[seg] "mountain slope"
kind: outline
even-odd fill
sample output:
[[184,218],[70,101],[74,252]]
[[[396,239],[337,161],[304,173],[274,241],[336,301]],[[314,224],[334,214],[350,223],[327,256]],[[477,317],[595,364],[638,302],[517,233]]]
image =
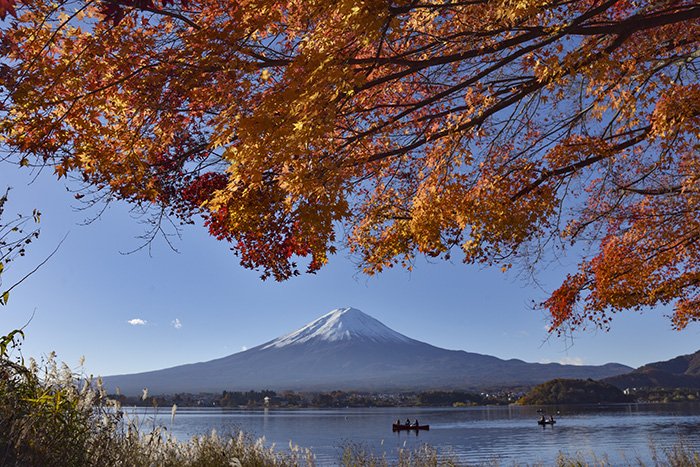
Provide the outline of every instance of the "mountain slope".
[[605,379],[605,381],[616,386],[621,389],[635,387],[691,388],[700,388],[700,351],[693,354],[684,355],[665,361],[651,363],[643,366],[629,373],[616,376]]
[[628,372],[631,368],[617,364],[598,366],[581,366],[527,363],[520,360],[503,360],[495,357],[462,351],[446,350],[412,339],[390,329],[377,320],[352,307],[334,310],[296,331],[245,351],[215,360],[138,374],[104,377],[106,388],[111,392],[118,386],[123,394],[138,394],[145,386],[152,393],[197,392],[218,392],[224,390],[274,389],[279,390],[403,390],[453,388],[473,388],[540,383],[553,378],[591,378],[598,379]]

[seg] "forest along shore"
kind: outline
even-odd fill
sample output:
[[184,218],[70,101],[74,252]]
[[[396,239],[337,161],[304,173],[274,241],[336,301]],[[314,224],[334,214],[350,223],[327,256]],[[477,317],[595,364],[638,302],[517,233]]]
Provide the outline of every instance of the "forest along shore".
[[[278,392],[270,390],[240,392],[230,391],[194,394],[184,393],[149,396],[145,398],[139,396],[109,395],[125,406],[151,407],[155,406],[166,407],[175,404],[180,407],[280,408],[410,407],[464,407],[484,405],[506,405],[516,403],[531,405],[593,403],[618,403],[622,400],[605,400],[606,393],[594,393],[583,399],[573,392],[570,398],[565,395],[559,400],[549,401],[534,399],[529,400],[525,399],[532,389],[524,387],[520,388],[498,389],[481,392],[453,391],[435,391],[396,393],[363,393],[347,391],[338,391],[311,393],[287,391]],[[691,388],[631,388],[624,391],[626,398],[624,402],[651,403],[689,402],[700,401],[700,390]]]
[[185,393],[158,395],[149,395],[145,399],[141,396],[109,395],[110,398],[117,400],[124,406],[138,406],[142,407],[174,405],[195,407],[270,408],[333,408],[356,407],[441,407],[450,406],[461,407],[483,405],[507,405],[516,401],[525,394],[527,388],[478,392],[454,391],[437,391],[394,393],[369,393],[338,391],[312,393],[287,391],[278,392],[270,390],[240,392],[232,391],[224,391],[220,393],[207,393],[193,394]]

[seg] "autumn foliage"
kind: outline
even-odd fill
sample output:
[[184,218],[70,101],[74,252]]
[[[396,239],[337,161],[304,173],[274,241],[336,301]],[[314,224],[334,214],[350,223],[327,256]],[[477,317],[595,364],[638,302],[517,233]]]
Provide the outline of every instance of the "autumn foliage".
[[100,2],[28,0],[0,0],[0,15],[10,13],[2,26],[2,137],[7,150],[22,163],[53,165],[59,178],[76,173],[87,186],[114,197],[187,221],[201,214],[213,236],[230,242],[244,265],[280,280],[298,273],[296,259],[308,256],[308,271],[316,271],[341,244],[360,259],[363,270],[371,275],[398,264],[410,268],[417,255],[447,258],[458,255],[467,263],[499,264],[505,268],[523,259],[531,265],[574,244],[581,263],[543,305],[551,312],[553,329],[570,329],[589,322],[606,327],[612,312],[675,303],[674,325],[679,329],[700,318],[700,156],[698,151],[700,6],[693,0],[476,0],[464,1],[370,0],[220,0]]

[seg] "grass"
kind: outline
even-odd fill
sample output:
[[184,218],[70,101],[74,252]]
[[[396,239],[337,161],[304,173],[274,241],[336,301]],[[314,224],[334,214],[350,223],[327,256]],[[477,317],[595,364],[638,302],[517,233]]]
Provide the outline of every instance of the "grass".
[[448,467],[459,466],[460,464],[449,456],[439,454],[435,448],[425,445],[413,450],[399,450],[397,459],[389,461],[385,456],[379,456],[370,452],[360,445],[349,445],[344,448],[339,464],[344,467],[386,467],[390,466],[405,467],[415,466],[438,467]]
[[500,467],[516,466],[521,467],[543,467],[547,466],[566,467],[619,467],[623,466],[638,467],[700,467],[700,452],[695,449],[680,442],[670,449],[664,450],[659,456],[656,452],[651,463],[646,463],[638,459],[622,464],[618,462],[612,463],[605,457],[588,457],[581,454],[573,455],[560,454],[552,463],[537,463],[533,464],[513,463],[500,464],[497,460],[480,464],[468,464],[462,463],[449,456],[440,455],[434,448],[427,446],[411,451],[400,451],[397,460],[388,461],[384,456],[377,456],[357,446],[345,447],[340,464],[344,467],[449,467],[475,467],[479,466]]
[[12,349],[18,346],[19,333],[0,337],[0,467],[44,467],[123,466],[127,467],[184,466],[201,467],[224,466],[314,466],[312,452],[292,446],[288,452],[280,452],[265,446],[264,439],[256,440],[242,433],[223,437],[215,433],[193,438],[186,442],[178,442],[168,434],[164,427],[154,426],[146,429],[136,417],[131,418],[122,411],[118,402],[107,398],[99,380],[94,381],[74,372],[66,364],[58,365],[53,354],[39,364],[31,360],[26,367],[21,357],[10,358]]

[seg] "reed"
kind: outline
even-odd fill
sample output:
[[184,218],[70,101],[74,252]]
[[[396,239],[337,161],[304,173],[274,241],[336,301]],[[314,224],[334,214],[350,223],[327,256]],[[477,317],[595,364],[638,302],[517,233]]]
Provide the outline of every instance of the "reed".
[[179,442],[170,435],[164,426],[150,425],[124,412],[118,402],[107,398],[100,381],[86,378],[68,367],[57,363],[53,354],[39,364],[31,360],[26,367],[20,358],[13,362],[4,350],[0,356],[0,466],[15,467],[60,467],[105,466],[143,467],[160,466],[168,467],[263,466],[311,466],[315,464],[313,454],[308,450],[293,446],[283,452],[267,446],[264,439],[255,439],[243,433],[222,436],[214,432],[208,435],[195,437],[185,442]]

